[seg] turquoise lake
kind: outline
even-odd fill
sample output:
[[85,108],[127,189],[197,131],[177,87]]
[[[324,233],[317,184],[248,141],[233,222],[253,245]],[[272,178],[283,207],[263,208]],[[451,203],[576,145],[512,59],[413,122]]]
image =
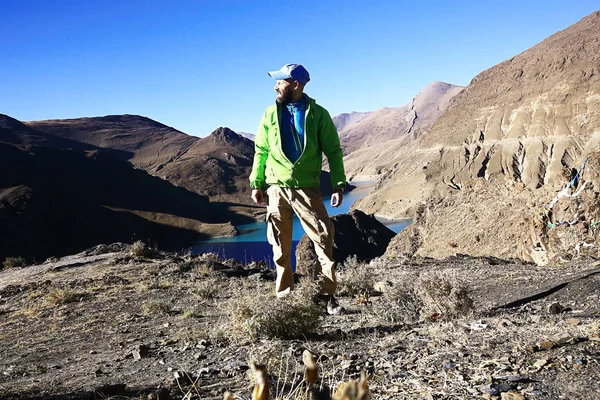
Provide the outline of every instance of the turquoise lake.
[[[220,259],[233,258],[244,263],[249,263],[253,261],[266,261],[268,265],[273,266],[271,248],[266,239],[266,233],[267,223],[263,221],[237,226],[241,234],[231,237],[215,238],[199,243],[191,248],[191,254],[212,252],[217,254]],[[339,208],[330,207],[330,197],[324,197],[324,202],[330,216],[347,213],[355,201],[367,195],[374,187],[374,182],[352,182],[356,189],[344,194],[343,203]],[[412,223],[409,219],[399,220],[391,220],[380,219],[387,227],[397,233]],[[294,252],[298,241],[304,236],[304,231],[298,219],[294,215],[292,248]],[[295,266],[295,257],[292,255],[292,265]]]

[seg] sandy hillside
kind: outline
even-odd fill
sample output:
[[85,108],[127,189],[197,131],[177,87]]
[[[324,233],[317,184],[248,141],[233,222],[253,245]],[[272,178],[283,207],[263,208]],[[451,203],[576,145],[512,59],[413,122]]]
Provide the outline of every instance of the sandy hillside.
[[[546,227],[566,221],[581,223],[582,229],[576,228],[581,242],[597,246],[597,236],[593,230],[597,217],[593,205],[599,191],[592,177],[598,175],[592,162],[587,165],[584,177],[569,188],[566,194],[574,196],[588,180],[579,200],[566,197],[558,204],[559,210],[545,208],[560,191],[572,181],[588,156],[594,159],[600,138],[600,77],[595,73],[600,47],[600,12],[596,12],[520,54],[479,74],[465,89],[451,99],[449,108],[419,140],[400,149],[394,163],[388,164],[376,190],[355,206],[365,211],[390,216],[416,215],[419,207],[423,207],[420,229],[427,247],[423,247],[420,254],[439,257],[458,252],[515,257],[532,258],[541,263],[560,261],[553,253],[556,242]],[[568,256],[577,256],[577,240],[570,238]],[[565,205],[578,212],[563,215]],[[448,247],[447,242],[456,243],[455,247]]]

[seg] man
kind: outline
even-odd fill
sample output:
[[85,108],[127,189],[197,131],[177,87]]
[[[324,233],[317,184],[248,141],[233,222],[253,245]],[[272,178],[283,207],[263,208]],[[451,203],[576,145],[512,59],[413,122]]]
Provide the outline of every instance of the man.
[[[314,244],[319,263],[316,268],[324,298],[328,301],[328,312],[336,314],[342,311],[333,296],[337,285],[332,254],[334,228],[325,208],[319,188],[323,153],[327,158],[330,169],[331,182],[334,190],[330,204],[336,208],[341,205],[346,181],[339,138],[329,113],[304,93],[304,87],[311,80],[308,71],[300,64],[286,64],[278,71],[268,72],[276,81],[275,90],[277,95],[275,104],[267,108],[262,118],[255,140],[255,154],[250,181],[252,189],[252,199],[258,204],[264,204],[267,197],[268,242],[272,245],[277,272],[276,293],[279,298],[287,295],[294,287],[294,279],[291,265],[292,223],[293,212],[297,215],[306,233]],[[267,192],[263,191],[268,184]]]

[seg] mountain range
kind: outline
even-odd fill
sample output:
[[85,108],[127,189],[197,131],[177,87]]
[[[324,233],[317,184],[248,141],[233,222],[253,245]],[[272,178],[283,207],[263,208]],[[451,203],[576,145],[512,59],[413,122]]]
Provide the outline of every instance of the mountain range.
[[334,117],[334,123],[340,135],[340,141],[344,151],[346,172],[349,177],[356,180],[364,180],[375,179],[404,158],[403,152],[398,150],[407,144],[413,142],[427,131],[446,109],[451,99],[464,88],[442,82],[433,82],[421,91],[410,103],[400,107],[386,108],[371,112],[344,114]]
[[[99,243],[128,242],[138,239],[166,248],[179,249],[203,239],[215,236],[236,234],[233,224],[252,222],[261,210],[255,207],[211,199],[209,195],[220,189],[225,197],[243,173],[225,177],[221,186],[216,186],[214,174],[221,172],[221,160],[210,155],[218,152],[231,163],[243,164],[238,155],[251,148],[250,142],[225,129],[220,129],[201,141],[145,118],[132,116],[115,116],[82,120],[89,130],[72,128],[80,121],[67,121],[64,130],[59,127],[64,121],[25,124],[5,115],[0,115],[0,166],[5,173],[0,176],[0,257],[21,256],[39,260],[52,255],[64,255]],[[203,154],[198,161],[188,160],[189,169],[198,168],[198,177],[187,186],[194,188],[208,187],[207,194],[203,195],[180,186],[168,181],[165,177],[178,159],[172,155],[179,148],[186,148],[178,160],[185,164],[185,153]],[[116,125],[127,125],[137,120],[141,129],[132,131],[111,129]],[[231,145],[236,140],[245,144],[240,152]],[[98,133],[101,127],[107,131],[105,135]],[[135,142],[143,136],[147,142]],[[210,173],[201,170],[205,166]],[[196,149],[204,144],[202,151]],[[152,176],[144,168],[156,175]]]
[[[377,181],[375,190],[353,206],[364,211],[391,218],[412,216],[414,223],[395,238],[389,251],[441,258],[459,253],[521,258],[543,264],[585,254],[598,256],[595,226],[600,222],[598,146],[600,142],[600,12],[596,12],[520,54],[480,73],[465,88],[437,81],[424,88],[409,104],[370,112],[353,112],[333,117],[340,135],[348,178]],[[253,142],[226,128],[219,128],[206,138],[193,137],[145,117],[132,115],[118,115],[101,117],[24,122],[0,115],[0,166],[11,173],[0,176],[0,216],[4,237],[11,237],[0,246],[0,256],[14,253],[24,245],[34,257],[43,257],[59,244],[61,235],[68,239],[69,251],[103,240],[125,240],[135,232],[169,243],[176,242],[167,230],[211,236],[234,233],[231,224],[252,220],[264,211],[251,204],[247,181],[253,157]]]
[[114,115],[102,117],[27,122],[26,124],[37,131],[106,149],[118,150],[121,159],[128,161],[136,168],[144,170],[151,175],[160,177],[177,186],[183,187],[200,195],[208,196],[211,200],[232,202],[250,205],[250,195],[248,191],[247,178],[252,162],[254,143],[227,128],[219,128],[205,138],[191,136],[145,117],[134,115]]

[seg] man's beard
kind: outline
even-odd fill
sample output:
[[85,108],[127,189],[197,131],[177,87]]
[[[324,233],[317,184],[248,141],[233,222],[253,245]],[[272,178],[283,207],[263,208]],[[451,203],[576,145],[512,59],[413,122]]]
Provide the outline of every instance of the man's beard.
[[291,102],[293,98],[293,92],[290,88],[278,93],[276,100],[276,102],[283,105],[291,103]]

